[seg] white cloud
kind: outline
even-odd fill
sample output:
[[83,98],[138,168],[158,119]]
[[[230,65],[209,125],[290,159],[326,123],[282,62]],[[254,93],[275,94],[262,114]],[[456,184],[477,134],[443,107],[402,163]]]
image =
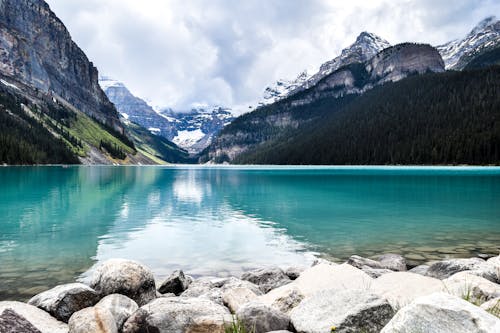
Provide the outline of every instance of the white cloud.
[[179,109],[187,108],[194,103],[218,104],[242,106],[252,104],[260,98],[265,86],[281,77],[292,78],[304,69],[314,68],[337,55],[341,49],[349,45],[361,31],[374,32],[392,43],[415,41],[437,44],[463,36],[483,17],[500,12],[500,3],[495,0],[425,0],[380,0],[376,1],[354,0],[346,1],[324,0],[255,0],[243,1],[221,0],[71,0],[46,0],[66,25],[75,40],[103,74],[109,75],[125,83],[135,94],[158,105],[166,105]]

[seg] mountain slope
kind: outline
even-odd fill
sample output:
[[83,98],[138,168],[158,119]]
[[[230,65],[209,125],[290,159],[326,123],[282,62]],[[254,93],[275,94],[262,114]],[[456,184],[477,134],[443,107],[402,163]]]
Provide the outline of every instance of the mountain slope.
[[451,41],[437,47],[445,63],[447,69],[459,70],[463,69],[472,58],[484,52],[500,46],[500,20],[498,20],[493,15],[481,21],[464,39]]
[[428,45],[406,43],[384,49],[371,59],[363,63],[353,63],[338,69],[320,80],[316,85],[271,105],[263,107],[251,113],[242,116],[234,121],[222,131],[205,153],[202,161],[210,160],[215,162],[232,161],[239,155],[251,149],[255,146],[279,137],[284,137],[284,133],[297,129],[314,120],[318,116],[306,105],[315,103],[322,105],[326,103],[341,104],[345,102],[334,100],[343,96],[360,94],[386,82],[397,81],[409,76],[431,72],[444,72],[444,64],[437,50]]
[[315,85],[325,77],[342,67],[355,63],[365,62],[384,49],[390,47],[390,43],[375,34],[367,32],[362,32],[350,46],[342,50],[341,54],[333,59],[321,65],[320,70],[312,76],[308,76],[306,72],[301,72],[295,80],[279,80],[273,86],[267,87],[264,93],[264,99],[261,105],[271,104],[275,102],[309,88]]
[[[1,150],[10,152],[3,156],[1,162],[11,164],[42,163],[126,164],[133,163],[155,163],[136,151],[133,143],[126,135],[117,111],[99,86],[97,70],[82,51],[72,40],[64,25],[43,0],[1,0],[0,5],[0,85],[2,100],[0,111],[4,122],[13,125],[4,129],[2,136],[9,144]],[[37,143],[36,136],[41,137]],[[18,151],[17,156],[12,151]]]
[[98,74],[97,70],[78,46],[73,42],[69,33],[64,25],[50,9],[47,3],[41,0],[2,0],[0,6],[0,72],[11,79],[33,87],[45,93],[52,94],[55,98],[63,100],[85,113],[118,130],[122,130],[122,126],[119,120],[118,114],[101,89],[98,83]]
[[396,83],[389,83],[374,89],[338,107],[339,99],[332,98],[321,105],[308,105],[308,109],[301,108],[301,112],[317,112],[322,108],[323,116],[303,127],[287,133],[286,137],[278,137],[241,154],[235,159],[235,163],[280,164],[496,164],[500,164],[500,66],[485,69],[463,72],[451,72],[410,77]]
[[115,105],[118,111],[127,119],[171,141],[178,133],[172,123],[160,115],[149,105],[143,100],[135,96],[126,88],[124,84],[108,77],[100,77],[99,83],[111,102]]

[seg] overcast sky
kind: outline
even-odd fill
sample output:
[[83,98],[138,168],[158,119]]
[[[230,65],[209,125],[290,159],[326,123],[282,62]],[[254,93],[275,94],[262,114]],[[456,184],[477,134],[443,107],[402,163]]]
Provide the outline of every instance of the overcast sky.
[[496,0],[294,0],[83,0],[46,0],[68,28],[73,38],[98,68],[99,72],[124,82],[132,92],[156,105],[168,106],[178,109],[187,109],[194,103],[219,104],[242,109],[259,100],[265,87],[280,78],[293,78],[303,69],[315,70],[322,63],[338,55],[342,49],[351,44],[361,31],[373,32],[393,43],[408,41],[427,42],[435,45],[466,35],[483,17],[500,14],[500,1]]

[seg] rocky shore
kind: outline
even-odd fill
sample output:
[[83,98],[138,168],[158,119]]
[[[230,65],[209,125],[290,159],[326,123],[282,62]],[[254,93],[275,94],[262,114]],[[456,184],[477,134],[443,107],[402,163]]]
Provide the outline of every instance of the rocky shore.
[[137,262],[121,259],[111,259],[101,264],[94,272],[90,284],[72,283],[58,286],[34,296],[28,303],[9,301],[0,302],[0,333],[137,333],[141,332],[162,333],[261,333],[268,332],[329,333],[333,332],[354,333],[448,333],[466,332],[489,333],[500,332],[500,257],[455,259],[432,262],[409,269],[405,258],[395,254],[386,254],[374,259],[352,256],[344,263],[340,264],[321,259],[316,260],[312,267],[268,267],[244,273],[240,278],[232,277],[227,278],[203,277],[195,279],[177,270],[159,284],[148,268]]

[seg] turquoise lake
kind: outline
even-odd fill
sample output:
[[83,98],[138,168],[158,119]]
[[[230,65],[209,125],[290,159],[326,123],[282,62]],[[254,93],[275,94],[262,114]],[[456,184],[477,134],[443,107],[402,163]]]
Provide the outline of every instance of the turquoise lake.
[[349,167],[142,167],[51,166],[47,167],[0,167],[0,300],[13,299],[24,300],[37,293],[58,284],[86,278],[94,264],[109,258],[118,257],[137,260],[149,266],[160,280],[176,268],[192,275],[237,275],[246,270],[266,265],[309,265],[316,254],[335,260],[343,260],[353,254],[372,256],[385,252],[402,253],[415,265],[424,261],[450,257],[464,257],[480,253],[498,254],[500,243],[500,168]]

